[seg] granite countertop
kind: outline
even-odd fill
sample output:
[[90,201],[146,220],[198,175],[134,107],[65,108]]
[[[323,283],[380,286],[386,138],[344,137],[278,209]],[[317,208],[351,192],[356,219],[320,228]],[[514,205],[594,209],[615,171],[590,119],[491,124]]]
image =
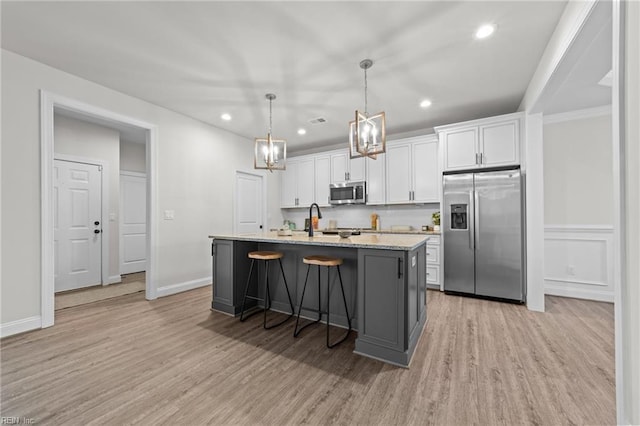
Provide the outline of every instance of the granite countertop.
[[427,231],[417,230],[413,229],[408,231],[403,231],[388,229],[375,230],[367,229],[361,229],[360,232],[363,233],[373,233],[392,234],[396,234],[419,235],[440,235],[441,231]]
[[225,235],[209,235],[209,238],[242,241],[250,241],[274,243],[314,245],[354,248],[366,248],[400,250],[411,250],[419,246],[428,240],[429,236],[425,234],[419,235],[415,235],[409,234],[367,233],[346,238],[342,238],[337,235],[322,235],[318,230],[314,237],[308,237],[307,233],[303,231],[294,231],[291,236],[278,236],[276,232],[267,232],[260,234],[236,235],[229,234]]

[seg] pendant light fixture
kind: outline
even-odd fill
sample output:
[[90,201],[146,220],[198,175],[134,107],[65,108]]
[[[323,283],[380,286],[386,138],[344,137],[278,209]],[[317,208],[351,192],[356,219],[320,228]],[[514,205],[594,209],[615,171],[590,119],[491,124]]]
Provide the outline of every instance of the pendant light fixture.
[[364,70],[365,102],[364,114],[356,110],[355,113],[355,120],[350,123],[349,143],[351,158],[365,156],[375,159],[378,155],[386,152],[385,112],[380,112],[374,115],[368,115],[367,78],[367,70],[373,65],[373,61],[369,59],[365,59],[360,62],[360,68]]
[[269,128],[267,138],[255,138],[254,169],[266,169],[271,172],[274,170],[286,170],[286,140],[273,139],[271,134],[272,130],[272,101],[277,98],[275,94],[268,93],[264,96],[269,102]]

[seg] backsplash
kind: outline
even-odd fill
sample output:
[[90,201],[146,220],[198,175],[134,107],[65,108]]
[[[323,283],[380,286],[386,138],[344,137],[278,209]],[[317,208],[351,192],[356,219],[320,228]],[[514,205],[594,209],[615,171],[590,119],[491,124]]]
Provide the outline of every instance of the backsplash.
[[[408,225],[418,230],[424,225],[432,225],[431,214],[440,210],[440,205],[436,203],[419,205],[372,206],[360,205],[349,205],[326,207],[321,207],[322,218],[319,222],[319,229],[327,228],[330,220],[336,220],[338,228],[371,228],[370,216],[373,212],[379,215],[381,229],[388,229],[395,225]],[[305,220],[309,215],[309,208],[299,208],[295,209],[282,209],[282,215],[285,220],[295,222],[297,229],[303,229]],[[315,208],[312,213],[316,215]]]

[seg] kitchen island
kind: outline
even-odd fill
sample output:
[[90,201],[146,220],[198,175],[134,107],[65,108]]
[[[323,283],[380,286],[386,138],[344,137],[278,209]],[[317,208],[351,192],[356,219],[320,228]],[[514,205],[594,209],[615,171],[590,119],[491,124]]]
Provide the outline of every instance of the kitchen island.
[[[283,266],[297,313],[307,267],[302,261],[303,256],[322,255],[339,257],[344,260],[341,270],[349,312],[357,337],[355,343],[355,353],[407,368],[426,321],[426,272],[425,255],[427,235],[364,234],[343,238],[336,235],[319,235],[309,238],[306,233],[295,232],[290,236],[278,236],[275,231],[256,235],[212,235],[213,279],[213,292],[212,309],[234,315],[239,315],[250,262],[247,256],[248,252],[258,250],[279,251],[284,253]],[[270,268],[269,279],[272,284],[272,309],[288,313],[290,308],[278,268]],[[346,327],[347,319],[341,298],[334,296],[337,274],[332,273],[331,325]],[[250,285],[254,293],[263,287],[259,284],[264,278],[264,270],[261,264],[258,275],[254,273]],[[312,307],[317,306],[317,292],[309,290],[305,296],[305,306]],[[316,288],[318,275],[313,267],[308,279],[310,288]],[[314,313],[303,308],[301,316],[315,319]],[[326,273],[323,269],[322,286],[326,286]]]

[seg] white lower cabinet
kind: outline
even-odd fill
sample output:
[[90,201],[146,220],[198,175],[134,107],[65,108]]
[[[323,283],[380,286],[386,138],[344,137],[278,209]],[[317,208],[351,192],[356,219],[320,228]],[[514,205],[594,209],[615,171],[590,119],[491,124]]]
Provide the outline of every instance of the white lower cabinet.
[[428,288],[441,289],[442,280],[441,273],[442,270],[441,259],[442,248],[441,243],[442,240],[440,235],[431,235],[427,242],[426,253],[426,262],[427,284]]

